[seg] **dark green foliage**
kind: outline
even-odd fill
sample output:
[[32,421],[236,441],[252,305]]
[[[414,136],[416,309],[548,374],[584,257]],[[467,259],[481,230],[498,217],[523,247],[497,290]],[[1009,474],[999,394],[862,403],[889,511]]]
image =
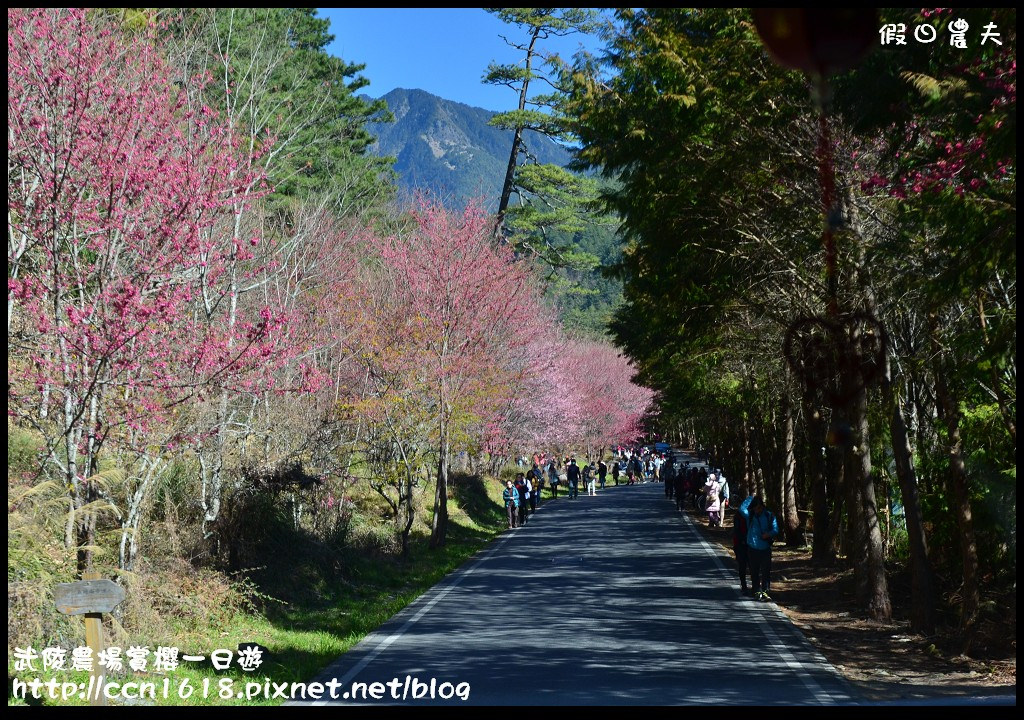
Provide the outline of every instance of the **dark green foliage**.
[[566,258],[564,265],[550,271],[548,293],[558,308],[564,327],[572,332],[591,337],[607,336],[610,320],[622,301],[622,281],[605,271],[619,261],[621,254],[614,227],[606,225],[592,225],[586,229],[572,234],[557,230],[552,232],[553,243],[558,247],[572,247],[574,255]]
[[[868,58],[862,70],[836,82],[835,104],[847,122],[873,141],[863,147],[876,155],[875,194],[892,198],[885,209],[893,215],[888,241],[875,246],[871,260],[876,267],[891,268],[901,291],[892,298],[892,311],[928,317],[930,342],[915,348],[905,366],[915,382],[927,383],[941,378],[955,400],[962,447],[951,448],[947,426],[936,423],[933,443],[918,448],[923,474],[933,489],[927,500],[937,512],[925,515],[934,523],[934,546],[957,552],[964,541],[956,533],[954,500],[948,496],[949,454],[955,451],[964,458],[981,574],[1015,571],[1015,479],[1016,323],[1015,317],[1016,219],[1015,9],[963,9],[928,13],[910,9],[887,9],[882,22],[934,25],[940,37],[948,34],[946,24],[959,17],[970,25],[967,50],[942,42],[879,49]],[[981,43],[983,28],[991,23],[996,26],[1003,44]]]
[[355,94],[370,82],[359,74],[365,67],[330,56],[325,49],[334,37],[328,32],[329,20],[316,17],[316,9],[260,8],[199,10],[185,10],[182,22],[169,24],[168,33],[178,42],[185,57],[187,75],[209,71],[214,80],[207,89],[211,106],[231,115],[241,133],[252,133],[253,150],[269,139],[273,141],[274,160],[268,166],[274,190],[273,202],[281,207],[290,199],[330,193],[347,212],[386,200],[389,193],[390,160],[366,153],[374,138],[366,127],[369,122],[386,122],[391,118],[383,101],[368,101]]
[[[578,155],[580,166],[599,169],[620,184],[602,195],[608,209],[622,218],[626,246],[617,273],[625,281],[625,301],[613,322],[613,333],[639,365],[641,380],[657,388],[697,386],[710,350],[720,341],[719,327],[749,285],[751,276],[763,272],[764,259],[743,253],[744,233],[761,233],[757,224],[770,214],[785,215],[791,229],[806,228],[809,237],[817,224],[811,208],[784,183],[789,179],[786,153],[772,153],[772,145],[785,145],[778,131],[809,106],[802,84],[784,76],[767,61],[756,37],[740,21],[743,15],[733,10],[678,11],[653,9],[645,12],[622,11],[620,18],[627,30],[612,39],[607,61],[615,75],[604,84],[581,73],[575,76],[576,90],[565,112],[578,119],[573,128],[584,144]],[[799,242],[800,235],[790,235],[785,242]]]
[[[602,58],[581,59],[568,77],[574,88],[563,110],[581,144],[575,167],[599,171],[619,183],[601,194],[607,209],[622,219],[623,255],[614,270],[624,283],[624,302],[614,316],[612,333],[637,364],[640,381],[658,390],[662,430],[684,428],[775,494],[780,460],[779,419],[781,399],[822,404],[811,389],[804,398],[789,378],[781,350],[785,330],[798,318],[821,317],[830,311],[823,250],[818,113],[808,84],[799,73],[783,71],[769,61],[743,10],[730,9],[624,9]],[[876,51],[859,70],[835,80],[830,145],[844,221],[836,231],[836,308],[871,312],[897,342],[890,349],[895,392],[902,393],[903,415],[914,413],[913,442],[931,548],[949,583],[974,576],[968,551],[976,538],[982,567],[1009,578],[1015,563],[1015,409],[1015,71],[1011,63],[1015,37],[1015,10],[964,12],[972,30],[972,52],[917,43]],[[889,437],[892,407],[872,390],[868,415],[878,497],[896,489],[893,469],[878,467],[894,452]],[[928,18],[899,9],[886,11],[882,22],[932,22],[947,39],[948,10]],[[1006,45],[978,47],[981,28],[994,20]],[[976,533],[952,498],[966,487],[975,516]],[[967,472],[952,479],[951,456],[963,457]],[[842,419],[842,409],[825,405],[827,418]],[[826,474],[835,479],[835,459],[830,452]]]

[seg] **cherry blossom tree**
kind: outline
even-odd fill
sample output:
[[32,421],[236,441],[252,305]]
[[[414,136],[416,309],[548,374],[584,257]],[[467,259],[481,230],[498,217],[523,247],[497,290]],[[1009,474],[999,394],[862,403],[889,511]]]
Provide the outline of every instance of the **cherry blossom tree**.
[[570,441],[583,449],[590,458],[601,453],[605,447],[635,441],[641,435],[641,422],[653,399],[653,392],[633,383],[632,378],[635,370],[622,353],[608,343],[586,340],[566,340],[564,351],[569,380],[565,386],[565,402],[573,406],[571,413],[575,420],[571,428],[573,435]]
[[404,236],[374,237],[370,241],[388,270],[403,280],[394,286],[398,313],[390,320],[401,329],[402,362],[412,362],[431,395],[427,401],[436,427],[437,469],[431,547],[445,544],[448,517],[447,508],[449,460],[453,437],[471,423],[480,421],[501,404],[500,394],[484,392],[510,380],[508,358],[528,345],[539,313],[538,298],[526,264],[517,262],[509,249],[495,244],[490,234],[490,221],[479,205],[469,205],[461,215],[422,200],[414,214],[416,228]]
[[516,449],[551,447],[582,450],[588,457],[596,457],[608,446],[634,441],[642,432],[641,423],[652,401],[653,393],[631,382],[635,369],[620,352],[607,342],[566,337],[551,319],[547,317],[543,331],[531,341],[529,369],[519,379],[514,389],[514,396],[500,422],[491,427],[490,438],[491,452],[501,452],[507,457]]
[[[94,478],[104,443],[144,437],[173,410],[211,386],[233,386],[261,372],[282,345],[286,319],[272,306],[252,303],[233,325],[207,321],[193,311],[212,278],[220,277],[233,261],[261,242],[257,234],[229,244],[210,230],[227,210],[266,190],[207,107],[193,114],[156,48],[143,37],[126,39],[112,28],[96,28],[82,10],[9,10],[9,253],[8,311],[9,413],[35,426],[46,440],[46,464],[59,470],[70,497],[65,544],[81,548],[90,546],[96,518],[81,509],[100,498]],[[79,551],[79,565],[90,564],[89,550]],[[201,134],[187,132],[190,122],[207,130]]]

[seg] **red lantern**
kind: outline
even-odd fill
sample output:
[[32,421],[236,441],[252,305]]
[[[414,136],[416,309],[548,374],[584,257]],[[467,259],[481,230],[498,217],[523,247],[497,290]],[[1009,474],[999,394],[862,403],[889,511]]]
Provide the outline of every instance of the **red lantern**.
[[878,35],[879,28],[877,11],[871,8],[753,8],[754,25],[776,62],[786,67],[822,77],[834,72],[846,70],[854,67],[873,45]]

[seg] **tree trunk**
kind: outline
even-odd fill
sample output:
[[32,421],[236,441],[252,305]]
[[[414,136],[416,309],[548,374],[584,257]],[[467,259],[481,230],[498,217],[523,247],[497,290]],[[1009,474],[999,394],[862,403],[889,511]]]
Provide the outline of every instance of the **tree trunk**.
[[824,444],[827,428],[820,410],[808,402],[806,412],[808,420],[809,468],[812,491],[812,520],[813,524],[812,559],[815,564],[832,565],[835,561],[834,535],[832,531],[832,520],[829,507],[826,483],[826,463],[822,448]]
[[751,444],[752,455],[751,459],[752,463],[752,470],[755,493],[760,496],[764,501],[767,497],[763,471],[763,460],[762,445],[763,435],[759,425],[754,425],[752,432]]
[[[855,563],[855,574],[862,572],[864,585],[862,601],[873,618],[880,621],[889,621],[892,616],[892,607],[885,570],[885,549],[881,531],[872,471],[868,409],[868,378],[865,372],[865,365],[879,338],[867,338],[866,342],[861,343],[868,330],[854,322],[850,329],[850,348],[854,350],[849,358],[850,366],[844,369],[844,382],[854,383],[846,395],[850,398],[850,422],[853,439],[851,449],[851,468],[854,472],[848,478],[849,484],[857,490],[850,497],[852,501],[856,496],[860,501],[851,514],[861,522],[857,530],[862,547],[858,551],[867,560],[863,569]],[[854,241],[853,250],[857,281],[868,317],[874,321],[877,314],[876,305],[863,243]],[[847,187],[846,206],[848,220],[853,230],[853,238],[863,237],[856,205],[853,201],[851,191]]]
[[435,497],[430,542],[428,546],[432,549],[443,547],[446,543],[446,536],[448,519],[447,504],[448,464],[446,454],[446,448],[442,448],[439,460],[436,479]]
[[146,504],[162,463],[161,459],[145,457],[141,460],[139,483],[129,499],[126,514],[122,516],[121,525],[121,535],[119,547],[119,569],[129,572],[133,571],[138,552],[138,538]]
[[970,629],[976,622],[980,604],[978,581],[979,570],[976,540],[973,525],[969,483],[964,462],[959,426],[960,414],[958,404],[948,386],[943,365],[943,356],[938,343],[935,315],[930,316],[932,340],[936,360],[935,377],[935,392],[940,418],[947,430],[949,459],[948,488],[959,530],[963,570],[961,627]]
[[[842,534],[844,524],[843,519],[845,508],[846,486],[848,479],[846,471],[845,453],[842,447],[828,446],[826,453],[830,478],[828,485],[831,504],[829,545],[833,555],[845,554],[845,540]],[[833,411],[833,417],[837,415]]]
[[[523,127],[517,126],[514,132],[513,143],[502,188],[502,192],[497,211],[494,230],[495,237],[501,237],[505,216],[514,184],[515,170],[522,141]],[[533,29],[526,57],[525,74],[520,92],[518,108],[520,112],[525,109],[528,96],[528,89],[535,45],[542,28],[538,26]]]
[[77,568],[81,574],[93,570],[93,549],[96,545],[97,513],[95,509],[84,510],[100,499],[100,489],[94,477],[98,471],[97,462],[97,448],[95,440],[95,432],[98,422],[98,398],[94,394],[90,400],[90,406],[87,429],[78,425],[76,435],[79,440],[84,431],[86,435],[86,450],[80,462],[83,478],[79,485],[84,495],[78,508],[77,561]]
[[802,541],[796,494],[796,465],[794,449],[795,445],[795,437],[793,411],[792,404],[788,392],[784,391],[782,401],[783,440],[782,455],[782,473],[781,477],[782,499],[781,511],[787,545],[794,547],[801,545]]
[[895,394],[888,370],[883,380],[883,390],[886,404],[890,412],[890,430],[897,476],[906,519],[912,576],[911,629],[916,632],[930,633],[935,627],[935,604],[933,575],[928,556],[927,540],[919,497],[917,478],[907,431],[902,412],[902,406]]
[[867,546],[863,531],[866,526],[862,519],[861,509],[862,505],[861,486],[858,481],[854,455],[851,446],[843,446],[842,451],[844,474],[844,496],[846,511],[845,531],[841,537],[840,553],[845,556],[854,570],[855,591],[857,602],[866,606],[868,594],[868,575],[866,571],[867,555]]
[[752,453],[749,420],[746,418],[742,418],[742,438],[743,446],[742,450],[743,460],[742,476],[743,488],[745,494],[756,494],[754,483]]
[[399,487],[399,504],[404,516],[404,523],[400,526],[401,553],[403,558],[408,557],[410,533],[414,523],[415,515],[415,508],[413,500],[413,475],[411,470],[407,466],[404,474],[405,476]]
[[446,536],[448,520],[447,502],[448,480],[448,464],[449,444],[448,431],[443,400],[442,399],[441,414],[440,441],[438,465],[436,481],[434,509],[429,547],[433,549],[443,547],[446,543]]
[[[862,545],[862,553],[866,562],[863,571],[865,575],[866,593],[864,599],[869,614],[877,621],[888,621],[893,616],[884,563],[884,546],[881,533],[871,464],[867,390],[862,380],[853,403],[852,424],[855,444],[851,449],[853,475],[850,479],[850,485],[857,488],[855,495],[861,500],[856,513],[851,513],[861,524],[858,531]],[[855,575],[859,568],[855,564]]]
[[[762,450],[762,462],[765,491],[765,496],[772,498],[781,518],[785,502],[784,495],[784,489],[781,484],[776,487],[772,487],[772,480],[781,478],[783,471],[783,459],[784,455],[781,446],[784,441],[774,410],[764,427]],[[780,531],[784,531],[784,527],[780,526]]]

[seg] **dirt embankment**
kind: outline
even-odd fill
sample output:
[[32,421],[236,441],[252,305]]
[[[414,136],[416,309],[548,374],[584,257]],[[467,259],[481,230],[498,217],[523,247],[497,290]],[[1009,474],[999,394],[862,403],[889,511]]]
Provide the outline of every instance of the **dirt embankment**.
[[[962,654],[963,638],[956,628],[947,628],[928,638],[910,632],[908,616],[910,592],[909,579],[897,576],[889,580],[895,620],[884,624],[867,619],[854,602],[852,569],[842,567],[824,568],[813,566],[808,548],[789,548],[777,545],[773,552],[771,596],[821,654],[841,672],[867,701],[897,702],[928,698],[1005,695],[1016,692],[1016,642],[1015,597],[1007,599],[1008,611],[981,621],[971,641],[971,656]],[[692,515],[704,536],[732,553],[732,510],[721,528],[709,528],[704,515]]]

